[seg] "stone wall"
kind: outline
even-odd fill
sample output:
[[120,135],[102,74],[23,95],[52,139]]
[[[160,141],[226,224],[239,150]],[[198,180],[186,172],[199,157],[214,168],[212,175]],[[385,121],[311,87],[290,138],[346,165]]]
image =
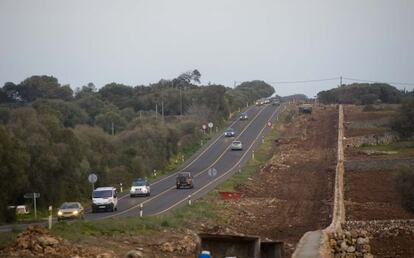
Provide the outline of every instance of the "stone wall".
[[350,137],[345,139],[345,145],[347,148],[354,147],[352,148],[359,147],[365,145],[378,145],[389,144],[397,141],[399,138],[397,134],[392,132],[387,132],[379,135],[377,134],[372,134],[361,136]]

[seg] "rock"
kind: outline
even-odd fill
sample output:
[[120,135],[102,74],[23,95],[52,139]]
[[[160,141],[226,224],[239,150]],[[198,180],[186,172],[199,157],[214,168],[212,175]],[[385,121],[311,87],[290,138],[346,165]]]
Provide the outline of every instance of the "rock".
[[330,242],[330,247],[333,248],[337,245],[337,242],[333,239],[331,237]]
[[143,252],[141,251],[136,250],[132,250],[128,252],[127,253],[125,256],[127,258],[143,258],[144,256]]
[[342,251],[346,252],[347,248],[348,250],[348,244],[347,246],[346,241],[341,241],[340,246]]
[[361,248],[362,253],[366,254],[371,252],[371,246],[369,244],[365,244],[363,245],[362,246],[362,250]]
[[59,244],[59,241],[56,239],[50,236],[44,235],[46,236],[40,236],[38,239],[38,241],[43,247],[48,246],[53,246]]
[[364,238],[360,237],[358,238],[357,239],[357,243],[358,245],[362,245],[366,244],[369,240],[368,238]]
[[164,252],[174,252],[174,249],[172,243],[168,242],[166,242],[161,245],[161,250]]
[[36,244],[33,245],[31,249],[32,249],[33,252],[38,253],[43,253],[43,249],[40,245],[36,243]]
[[114,255],[110,253],[102,253],[100,254],[99,254],[95,257],[98,258],[114,258]]
[[354,253],[356,250],[354,246],[349,246],[346,251],[348,252],[346,253]]
[[44,249],[44,253],[47,254],[51,255],[56,254],[56,250],[53,248],[49,246],[46,246]]

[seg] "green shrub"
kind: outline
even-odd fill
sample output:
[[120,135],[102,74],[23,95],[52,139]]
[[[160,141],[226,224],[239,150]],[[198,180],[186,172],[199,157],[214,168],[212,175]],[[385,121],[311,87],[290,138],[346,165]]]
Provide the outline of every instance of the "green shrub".
[[410,167],[412,168],[405,168],[400,171],[397,176],[397,188],[401,195],[402,201],[403,206],[407,209],[414,212],[414,168]]

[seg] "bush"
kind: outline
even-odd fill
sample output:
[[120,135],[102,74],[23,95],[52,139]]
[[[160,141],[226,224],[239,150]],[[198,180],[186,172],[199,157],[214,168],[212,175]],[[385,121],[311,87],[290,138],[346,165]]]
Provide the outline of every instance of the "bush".
[[411,100],[404,103],[403,104],[397,113],[393,122],[392,126],[393,130],[397,131],[402,137],[409,137],[414,135],[414,100]]
[[414,212],[414,168],[404,168],[398,173],[397,178],[397,190],[400,192],[403,206],[407,209]]

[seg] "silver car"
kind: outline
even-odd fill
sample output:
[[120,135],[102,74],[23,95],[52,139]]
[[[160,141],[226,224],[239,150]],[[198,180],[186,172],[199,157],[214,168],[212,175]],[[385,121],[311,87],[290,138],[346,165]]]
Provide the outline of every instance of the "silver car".
[[233,141],[231,145],[231,150],[242,150],[242,145],[241,141]]

